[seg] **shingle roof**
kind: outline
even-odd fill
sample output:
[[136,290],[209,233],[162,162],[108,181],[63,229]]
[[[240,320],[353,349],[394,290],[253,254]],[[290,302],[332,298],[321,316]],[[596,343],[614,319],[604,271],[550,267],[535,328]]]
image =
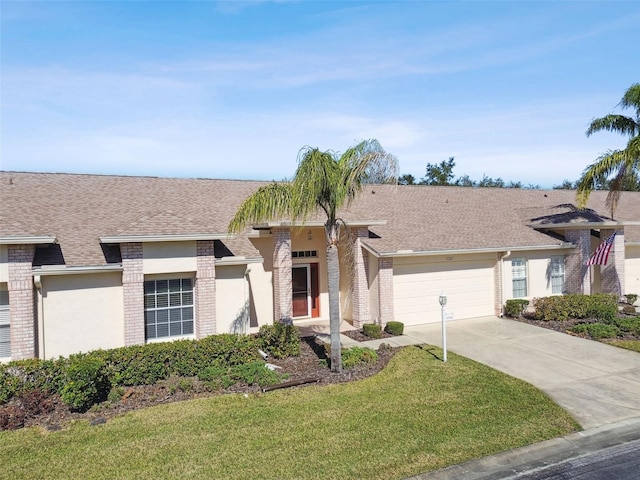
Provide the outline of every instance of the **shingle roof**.
[[[100,265],[119,260],[118,252],[100,243],[100,237],[120,235],[192,235],[225,233],[231,218],[242,201],[265,182],[209,179],[188,179],[67,174],[0,172],[0,236],[19,235],[48,235],[57,237],[58,245],[39,250],[39,264]],[[450,187],[367,185],[355,202],[339,215],[347,222],[361,220],[387,220],[386,225],[373,226],[367,244],[377,252],[388,253],[402,250],[431,251],[559,245],[562,240],[528,226],[534,223],[599,221],[608,219],[604,192],[594,192],[588,206],[591,211],[577,212],[575,208],[575,192],[562,190],[533,190]],[[238,256],[259,257],[259,253],[245,236],[219,241],[215,251]],[[616,220],[640,221],[640,193],[624,192],[616,213]],[[640,227],[625,227],[626,241],[640,242]]]

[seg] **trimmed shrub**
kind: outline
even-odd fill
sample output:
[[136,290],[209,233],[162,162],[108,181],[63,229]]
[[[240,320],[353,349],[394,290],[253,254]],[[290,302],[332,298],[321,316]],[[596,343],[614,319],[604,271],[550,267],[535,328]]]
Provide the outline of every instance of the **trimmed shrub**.
[[607,322],[611,322],[615,319],[618,310],[617,305],[617,296],[609,294],[582,295],[578,294],[570,294],[566,295],[538,298],[534,299],[533,304],[535,309],[533,315],[534,319],[549,321],[554,320],[563,321],[572,318],[572,319],[593,318]]
[[341,353],[343,368],[348,369],[361,364],[369,364],[374,363],[379,359],[376,351],[370,348],[364,347],[352,347],[347,349],[343,349]]
[[277,384],[286,376],[278,373],[267,368],[265,364],[261,362],[253,362],[245,364],[228,367],[208,367],[199,372],[198,376],[199,380],[203,381],[210,389],[215,390],[222,388],[227,388],[236,383],[242,381],[248,385],[252,385],[256,384],[261,387]]
[[521,316],[526,308],[530,304],[529,300],[523,299],[511,299],[506,301],[505,306],[505,314],[510,317],[516,318]]
[[640,336],[640,315],[635,317],[627,318],[617,318],[614,323],[622,332],[625,332],[635,336]]
[[257,337],[259,347],[271,354],[275,358],[284,358],[300,355],[300,332],[298,327],[278,322],[271,325],[264,325],[260,327]]
[[622,312],[627,315],[636,315],[637,313],[636,308],[632,305],[624,305],[622,308]]
[[105,371],[105,362],[97,358],[86,355],[73,355],[69,360],[65,373],[65,383],[60,392],[61,397],[64,402],[74,410],[85,411],[95,403],[105,399],[110,388],[110,384]]
[[638,295],[636,294],[626,294],[625,297],[626,302],[631,305],[635,304],[638,298]]
[[402,322],[396,321],[389,321],[386,325],[384,331],[392,335],[397,336],[402,335],[404,330],[404,325]]
[[574,326],[571,330],[572,332],[582,334],[588,334],[591,338],[595,340],[599,340],[605,338],[612,338],[618,336],[619,332],[619,328],[614,325],[598,323],[589,323],[587,324],[579,324]]
[[382,337],[382,329],[380,325],[378,324],[369,323],[365,323],[364,325],[363,323],[363,334],[371,338],[378,339]]

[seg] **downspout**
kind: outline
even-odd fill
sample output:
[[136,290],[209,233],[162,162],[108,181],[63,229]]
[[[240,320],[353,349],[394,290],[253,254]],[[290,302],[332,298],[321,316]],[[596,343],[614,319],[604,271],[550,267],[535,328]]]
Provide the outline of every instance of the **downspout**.
[[41,275],[34,275],[34,284],[37,290],[38,302],[36,313],[37,317],[38,332],[37,336],[38,348],[38,357],[42,359],[46,359],[45,350],[44,327],[44,299]]
[[504,296],[504,284],[503,279],[504,259],[510,257],[512,252],[509,249],[505,254],[501,255],[500,259],[499,280],[500,302],[500,308],[501,310],[500,317],[504,316],[504,305],[505,301]]
[[244,280],[243,284],[244,288],[244,294],[246,318],[244,331],[245,335],[249,333],[250,325],[250,314],[251,316],[250,308],[249,283],[249,273],[251,272],[251,268],[249,264],[247,264],[244,274]]

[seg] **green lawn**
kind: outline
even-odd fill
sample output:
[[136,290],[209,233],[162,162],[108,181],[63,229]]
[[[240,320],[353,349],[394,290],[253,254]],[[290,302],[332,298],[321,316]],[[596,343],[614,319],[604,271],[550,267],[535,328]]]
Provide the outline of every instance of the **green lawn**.
[[335,479],[345,478],[397,479],[562,435],[580,428],[572,418],[540,392],[528,384],[451,353],[446,364],[435,358],[442,352],[434,347],[407,347],[398,353],[381,373],[362,381],[337,385],[308,387],[247,396],[231,395],[170,404],[130,413],[98,426],[90,426],[85,422],[74,423],[66,430],[50,432],[35,428],[0,433],[1,477],[15,479],[169,478],[174,479],[222,478]]
[[640,353],[640,340],[631,340],[613,339],[609,339],[606,343],[622,348],[638,352]]

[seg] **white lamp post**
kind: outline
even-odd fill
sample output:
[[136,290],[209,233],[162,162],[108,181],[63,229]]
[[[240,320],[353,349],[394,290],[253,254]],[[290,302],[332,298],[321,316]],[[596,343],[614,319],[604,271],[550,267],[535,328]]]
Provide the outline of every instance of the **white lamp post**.
[[447,361],[446,331],[445,306],[447,302],[447,296],[442,291],[439,297],[439,302],[441,306],[442,335],[443,362]]

